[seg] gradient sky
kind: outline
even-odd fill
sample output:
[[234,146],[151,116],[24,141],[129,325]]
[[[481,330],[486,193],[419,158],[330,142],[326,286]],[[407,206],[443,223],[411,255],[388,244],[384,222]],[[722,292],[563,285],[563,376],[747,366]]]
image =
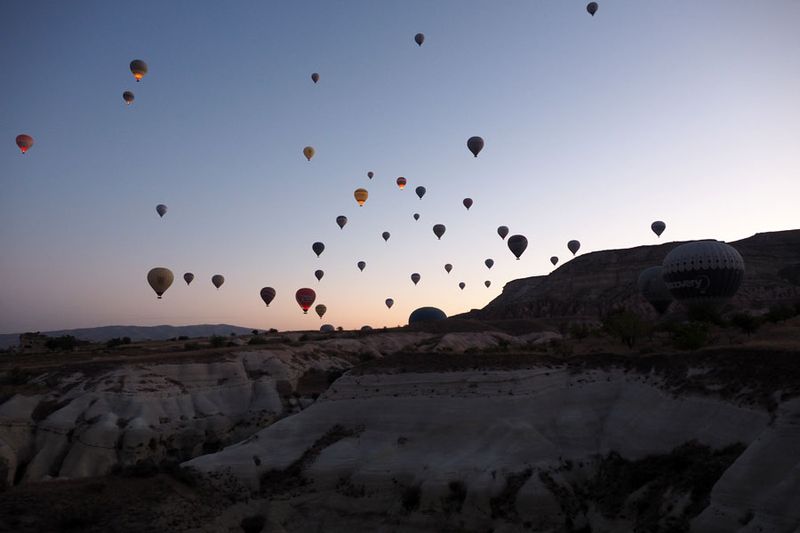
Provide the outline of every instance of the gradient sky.
[[[596,17],[589,17],[583,1],[430,0],[389,2],[347,0],[220,2],[64,1],[0,3],[0,276],[0,332],[127,324],[229,323],[258,328],[315,329],[325,322],[346,328],[405,324],[411,309],[433,304],[451,314],[485,306],[509,280],[551,272],[550,255],[567,260],[566,241],[581,240],[581,253],[660,242],[648,229],[654,219],[668,223],[661,241],[713,238],[733,241],[759,232],[800,227],[800,1],[602,1]],[[313,287],[329,311],[323,320],[300,311],[293,294],[303,286]],[[144,280],[152,266],[169,266],[177,277],[160,302]],[[500,224],[527,236],[531,245],[518,262],[495,232]],[[149,63],[150,73],[137,85],[127,66],[136,57]],[[36,145],[23,157],[13,142],[19,132],[34,135]],[[471,135],[483,136],[487,146],[476,160],[464,146]],[[275,302],[266,309],[257,293],[267,284],[278,290]],[[351,193],[359,186],[370,190],[368,204],[359,209]],[[445,223],[447,234],[437,242],[430,226]],[[318,260],[310,249],[317,239],[328,247]],[[209,282],[216,272],[227,278],[219,292]],[[120,94],[133,89],[136,103],[126,108]],[[308,164],[300,151],[310,144],[317,156]],[[351,219],[342,232],[334,222],[339,213]],[[197,275],[190,288],[179,277],[187,270]],[[170,206],[163,220],[154,211],[158,202]],[[421,202],[413,191],[419,184],[429,191]],[[468,195],[476,202],[468,213],[460,203]],[[418,31],[427,36],[421,49],[412,40]],[[408,187],[400,192],[393,181],[407,176]],[[408,277],[413,271],[423,276],[415,288]],[[318,267],[327,273],[320,283],[312,275]],[[497,262],[490,272],[482,263],[488,256]],[[392,311],[383,306],[387,296],[396,299]],[[362,258],[368,266],[361,274],[355,264]],[[309,77],[316,70],[322,78],[315,86]]]

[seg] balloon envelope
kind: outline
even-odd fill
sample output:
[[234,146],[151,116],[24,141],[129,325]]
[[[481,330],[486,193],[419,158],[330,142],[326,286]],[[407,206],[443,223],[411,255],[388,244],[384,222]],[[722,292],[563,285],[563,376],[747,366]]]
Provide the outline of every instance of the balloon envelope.
[[433,307],[422,307],[413,311],[410,315],[408,320],[409,324],[413,324],[423,322],[443,320],[447,318],[446,314],[440,309]]
[[489,288],[491,284],[491,281],[487,280],[484,283],[487,289],[488,288]]
[[550,259],[550,261],[554,267],[557,263],[558,263],[559,259],[558,257],[554,256],[553,255]]
[[155,267],[150,270],[147,275],[147,280],[152,289],[154,290],[157,295],[158,299],[161,299],[163,294],[171,285],[173,283],[174,277],[173,273],[168,268],[162,267]]
[[221,287],[225,280],[224,276],[220,275],[221,274],[217,274],[212,276],[211,281],[212,279],[212,284],[218,289]]
[[421,277],[419,273],[413,273],[410,277],[412,281],[416,286],[419,281],[420,281]]
[[314,72],[311,76],[312,81],[316,84],[319,81],[320,77],[318,73]]
[[324,243],[320,242],[314,242],[312,245],[312,250],[316,255],[318,257],[322,254],[325,248],[325,247]]
[[338,216],[337,215],[336,221],[337,225],[342,229],[347,224],[348,220],[346,216],[342,215]]
[[494,264],[494,263],[493,259],[489,258],[490,259],[486,259],[484,263],[488,269],[491,269]]
[[324,271],[320,269],[317,269],[314,274],[317,280],[319,281],[323,278],[324,274]]
[[483,149],[484,145],[484,141],[481,137],[477,136],[472,136],[474,137],[469,138],[467,142],[467,146],[470,152],[477,158],[479,152]]
[[33,138],[29,135],[25,134],[21,134],[16,137],[16,143],[19,148],[23,154],[27,152],[27,150],[31,148],[34,143]]
[[437,237],[439,240],[443,236],[446,230],[446,229],[445,225],[441,224],[437,224],[433,226],[433,231],[434,233]]
[[598,3],[596,2],[590,2],[587,6],[586,8],[588,13],[592,16],[594,16],[598,9]]
[[402,177],[398,177],[396,181],[396,182],[398,186],[401,190],[404,189],[407,183],[407,182],[406,178]]
[[364,261],[360,261],[357,264],[358,269],[363,272],[364,268],[365,268],[366,264]]
[[354,196],[359,206],[363,206],[368,198],[368,191],[363,188],[359,188],[354,191]]
[[418,186],[415,190],[416,193],[419,198],[422,199],[426,192],[426,188],[422,186]]
[[580,248],[581,245],[579,241],[575,240],[570,240],[567,245],[568,249],[572,252],[573,256],[577,253]]
[[744,260],[738,251],[728,244],[714,240],[704,240],[686,243],[678,246],[669,252],[662,263],[664,282],[674,298],[689,305],[700,303],[720,303],[734,296],[742,282],[745,270]]
[[303,154],[307,159],[309,161],[313,158],[315,154],[315,150],[314,148],[310,146],[306,146],[303,150]]
[[370,170],[367,174],[368,178],[371,179],[374,177],[374,173],[371,171]]
[[528,245],[528,242],[526,237],[522,235],[513,235],[507,240],[507,245],[511,252],[516,256],[518,261],[524,252]]
[[270,287],[265,287],[260,290],[260,295],[262,299],[268,308],[269,305],[276,296],[276,292],[274,288]]
[[415,43],[419,45],[420,46],[423,44],[425,37],[423,33],[417,33],[414,38]]
[[465,287],[465,283],[463,282],[459,282],[459,287],[462,291]]
[[384,241],[388,241],[390,237],[390,233],[388,232],[383,232],[382,235],[382,239],[383,237]]
[[413,216],[414,219],[418,221],[420,217],[419,213],[414,213]]
[[500,226],[497,228],[497,232],[501,239],[505,239],[509,232],[509,228],[506,226]]
[[639,276],[637,282],[638,289],[642,295],[652,306],[659,314],[663,314],[671,304],[673,298],[663,279],[663,266],[653,266],[642,271]]
[[137,82],[139,81],[147,74],[148,70],[147,64],[143,61],[138,59],[132,61],[129,67]]
[[134,93],[130,91],[126,91],[124,92],[123,93],[123,98],[124,102],[128,105],[130,105],[135,99]]
[[156,210],[159,216],[162,217],[165,215],[168,209],[166,205],[162,204],[158,204],[156,207]]
[[659,237],[664,232],[666,228],[666,224],[662,221],[654,221],[651,225],[651,230]]
[[473,200],[470,198],[465,198],[462,203],[468,211],[473,204]]
[[333,325],[329,324],[323,324],[320,328],[320,332],[328,333],[335,332],[335,328]]
[[450,263],[444,265],[444,268],[448,274],[450,273],[453,267],[452,268],[452,264],[448,264]]
[[301,288],[296,291],[296,300],[306,315],[307,311],[314,302],[316,298],[316,293],[312,289],[308,288]]
[[387,298],[385,301],[385,305],[386,305],[390,310],[394,303],[394,300],[391,298]]
[[319,305],[315,306],[315,311],[321,319],[327,310],[327,307],[323,304],[317,304]]
[[188,287],[194,278],[194,274],[190,272],[188,272],[183,275],[184,282],[185,281]]

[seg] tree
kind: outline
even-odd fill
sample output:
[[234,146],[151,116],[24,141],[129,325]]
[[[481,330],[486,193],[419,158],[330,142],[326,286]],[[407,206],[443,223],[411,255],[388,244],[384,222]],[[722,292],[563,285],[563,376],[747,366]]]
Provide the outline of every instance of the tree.
[[762,322],[756,317],[747,313],[741,312],[735,314],[730,317],[730,321],[731,325],[739,329],[749,337],[758,330]]
[[626,345],[630,348],[634,346],[637,340],[648,332],[648,325],[636,314],[626,309],[620,309],[605,316],[602,321],[604,330],[611,335],[620,339]]

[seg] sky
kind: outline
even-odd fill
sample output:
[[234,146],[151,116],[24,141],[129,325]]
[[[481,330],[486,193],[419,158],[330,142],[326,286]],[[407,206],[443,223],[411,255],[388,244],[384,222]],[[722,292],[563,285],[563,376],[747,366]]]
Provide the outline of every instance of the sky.
[[[580,253],[707,237],[731,242],[758,232],[800,228],[800,31],[800,1],[603,0],[595,17],[588,16],[584,2],[568,0],[455,0],[384,2],[370,0],[62,2],[50,1],[0,3],[0,333],[109,325],[228,323],[262,329],[317,329],[323,322],[349,328],[404,325],[413,309],[430,304],[453,314],[485,306],[513,279],[551,273],[550,256],[568,261],[567,240],[579,239]],[[312,287],[328,310],[324,318],[302,313],[293,296],[300,287]],[[170,267],[177,279],[160,301],[145,281],[154,266]],[[495,231],[501,224],[528,238],[530,246],[518,262]],[[146,60],[150,72],[137,84],[128,69],[131,59]],[[36,144],[23,156],[13,141],[20,132],[32,135]],[[476,134],[487,143],[477,159],[468,152],[465,141]],[[278,294],[268,309],[258,295],[263,286],[273,286]],[[369,189],[368,203],[359,208],[352,195],[358,186]],[[660,240],[649,229],[654,219],[668,224]],[[436,222],[448,227],[440,242],[430,230]],[[135,92],[136,102],[127,107],[120,96],[126,89]],[[209,278],[223,273],[226,283],[216,291]],[[315,240],[327,245],[319,259],[310,248]],[[317,150],[310,163],[301,152],[309,144]],[[170,208],[162,220],[154,209],[161,202]],[[342,231],[334,221],[339,214],[350,220]],[[197,277],[189,287],[181,279],[188,270]],[[394,183],[399,175],[409,180],[403,192]],[[428,189],[422,201],[413,192],[420,184]],[[417,32],[426,34],[421,48],[413,42]],[[466,196],[475,200],[469,212],[461,204]],[[409,279],[414,271],[423,277],[416,287]]]

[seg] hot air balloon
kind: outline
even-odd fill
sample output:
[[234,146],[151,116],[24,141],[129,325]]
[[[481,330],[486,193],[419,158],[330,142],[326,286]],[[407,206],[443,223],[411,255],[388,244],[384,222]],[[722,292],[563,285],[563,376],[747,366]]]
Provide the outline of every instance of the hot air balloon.
[[321,253],[323,253],[325,247],[324,243],[320,242],[314,242],[312,245],[312,251],[317,255],[315,256],[320,257]]
[[363,272],[364,269],[366,265],[366,262],[362,261],[360,261],[357,264],[358,269]]
[[556,256],[552,256],[550,259],[550,261],[554,267],[558,262],[559,260],[560,259]]
[[147,74],[148,68],[145,62],[137,59],[138,60],[133,60],[130,64],[130,69],[136,80],[138,82]]
[[368,198],[368,190],[361,188],[359,188],[354,191],[354,196],[359,206],[363,206]]
[[528,241],[526,237],[522,235],[513,235],[508,238],[507,245],[511,251],[516,257],[518,261],[521,255],[523,254],[528,245]]
[[407,183],[407,179],[401,176],[397,178],[396,182],[399,188],[399,189],[403,190]]
[[317,270],[316,269],[314,274],[317,280],[320,282],[324,275],[324,271],[320,269]]
[[318,315],[321,319],[327,311],[327,307],[323,304],[319,304],[315,306],[315,310]]
[[477,158],[479,152],[483,149],[484,145],[484,141],[481,137],[477,136],[472,136],[474,137],[469,138],[467,142],[467,146],[470,152]]
[[135,99],[134,93],[130,91],[127,91],[123,92],[123,99],[126,104],[126,105],[130,105]]
[[158,299],[161,299],[163,294],[171,285],[174,279],[173,273],[168,268],[162,267],[155,267],[150,270],[147,275],[147,280],[152,289],[154,290],[157,295]]
[[163,218],[163,217],[166,213],[168,209],[166,205],[162,204],[158,204],[156,207],[156,210],[159,216]]
[[491,286],[491,281],[487,280],[484,283],[487,289],[488,288]]
[[385,301],[385,305],[386,305],[390,310],[394,303],[394,300],[391,298],[387,298]]
[[664,232],[666,228],[666,224],[662,221],[654,221],[651,225],[651,230],[659,237]]
[[414,212],[413,217],[416,220],[414,221],[418,221],[420,217],[419,213],[415,213]]
[[296,300],[297,302],[303,310],[304,314],[307,314],[307,311],[314,302],[316,298],[316,293],[312,289],[308,288],[302,288],[296,291]]
[[450,273],[453,267],[452,268],[452,264],[448,264],[450,263],[444,265],[444,268],[448,274]]
[[573,256],[575,255],[580,248],[580,242],[576,240],[570,240],[567,245],[568,249],[572,252]]
[[382,238],[385,239],[383,240],[388,242],[388,241],[390,237],[390,233],[386,231],[382,233]]
[[420,274],[418,273],[412,273],[410,277],[415,286],[416,285],[417,285],[421,278]]
[[425,37],[423,33],[417,33],[414,38],[415,43],[419,45],[421,47],[424,41]]
[[463,282],[459,282],[459,287],[462,291],[465,287],[467,285]]
[[311,160],[315,154],[315,150],[314,148],[310,146],[306,146],[303,150],[303,154],[310,163]]
[[337,225],[342,229],[347,224],[348,220],[346,216],[342,215],[338,216],[337,215],[336,221]]
[[368,178],[371,179],[374,177],[374,173],[371,171],[370,170],[367,174]]
[[446,314],[440,309],[433,307],[422,307],[413,311],[410,315],[408,321],[409,325],[417,323],[424,322],[443,320],[447,318]]
[[327,333],[331,333],[335,332],[335,328],[333,325],[329,324],[323,324],[320,328],[320,332]]
[[216,274],[212,276],[211,280],[213,285],[218,289],[221,287],[225,280],[223,275],[218,274]]
[[188,272],[183,275],[184,282],[185,281],[188,287],[194,278],[194,274],[190,272]]
[[468,211],[473,204],[473,200],[470,198],[465,198],[462,203]]
[[445,225],[441,224],[437,224],[433,226],[433,231],[436,236],[440,241],[441,237],[445,234],[446,229]]
[[596,2],[590,2],[589,4],[588,2],[586,9],[588,13],[592,16],[594,16],[598,9],[598,3]]
[[318,73],[315,72],[311,74],[311,78],[314,84],[315,82],[315,84],[319,81],[320,77]]
[[498,226],[497,231],[498,235],[504,240],[508,234],[510,229],[506,226]]
[[426,188],[422,186],[418,186],[415,190],[416,193],[419,198],[422,199],[426,192]]
[[16,144],[24,155],[34,144],[34,139],[29,135],[25,134],[21,134],[16,137]]
[[276,295],[275,289],[271,287],[265,287],[260,290],[260,296],[268,308],[269,305]]
[[669,252],[662,263],[664,281],[672,296],[686,305],[707,304],[715,305],[721,303],[735,295],[743,279],[745,269],[744,260],[738,251],[728,244],[714,240],[702,240],[682,244]]
[[491,269],[494,264],[494,263],[493,259],[489,258],[490,259],[486,259],[484,263],[488,269]]
[[668,308],[673,300],[673,298],[663,279],[663,266],[653,266],[642,271],[639,276],[637,284],[639,290],[642,295],[653,307],[659,314],[663,314]]

